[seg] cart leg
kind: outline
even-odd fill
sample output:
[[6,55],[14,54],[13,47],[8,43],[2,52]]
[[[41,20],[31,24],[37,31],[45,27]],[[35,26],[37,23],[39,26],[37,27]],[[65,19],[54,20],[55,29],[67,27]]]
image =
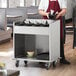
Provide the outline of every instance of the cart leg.
[[19,60],[17,60],[15,65],[16,65],[17,68],[19,65]]
[[27,61],[24,61],[25,65],[26,67],[27,65]]
[[56,61],[53,61],[53,68],[57,67],[56,66]]

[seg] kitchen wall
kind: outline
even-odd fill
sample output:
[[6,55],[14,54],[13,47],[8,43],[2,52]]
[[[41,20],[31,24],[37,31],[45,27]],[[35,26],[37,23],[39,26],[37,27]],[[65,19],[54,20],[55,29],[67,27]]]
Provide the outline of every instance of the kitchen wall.
[[[39,1],[41,0],[37,0],[37,2],[35,4],[35,0],[24,0],[24,6],[28,7],[33,5],[34,6],[36,5],[34,4],[39,5]],[[20,0],[9,0],[9,7],[12,8],[19,6],[20,6]]]
[[7,7],[7,0],[0,0],[0,7],[5,8]]
[[[27,7],[32,5],[35,6],[35,5],[38,6],[40,2],[40,0],[25,0],[25,6]],[[36,2],[35,3],[35,1],[36,1]]]
[[9,0],[9,7],[12,8],[16,7],[20,5],[20,0]]
[[[37,3],[35,3],[35,0],[24,0],[24,6],[28,7],[34,5],[35,7],[35,4],[38,5],[40,0],[37,0]],[[20,0],[9,0],[9,7],[12,8],[19,6],[20,6]]]
[[33,0],[25,0],[25,6],[27,7],[32,5],[33,4]]
[[1,6],[1,0],[0,1],[0,8]]
[[37,6],[38,6],[41,0],[37,0]]

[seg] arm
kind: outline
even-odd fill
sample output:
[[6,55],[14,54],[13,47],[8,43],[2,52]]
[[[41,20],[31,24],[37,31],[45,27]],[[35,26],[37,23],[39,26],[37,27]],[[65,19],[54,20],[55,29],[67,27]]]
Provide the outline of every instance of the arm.
[[[63,8],[61,12],[60,11],[56,17],[57,20],[60,16],[64,16],[66,13],[66,8]],[[39,14],[43,16],[47,16],[48,17],[49,12],[47,13],[43,10],[39,10]]]
[[43,16],[48,16],[49,11],[47,14],[44,10],[39,10],[39,14]]
[[61,0],[61,10],[62,8],[61,13],[60,11],[56,17],[57,18],[61,17],[59,16],[64,16],[66,14],[67,8],[67,1],[65,0]]
[[58,13],[58,15],[56,17],[57,20],[60,16],[64,16],[66,13],[66,8],[62,8],[62,11]]

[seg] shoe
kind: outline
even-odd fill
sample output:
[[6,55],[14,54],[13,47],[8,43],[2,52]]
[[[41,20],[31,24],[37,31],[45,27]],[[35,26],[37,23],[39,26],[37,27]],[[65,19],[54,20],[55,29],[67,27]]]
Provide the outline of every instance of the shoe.
[[70,62],[64,59],[61,59],[60,62],[61,64],[65,64],[70,65]]

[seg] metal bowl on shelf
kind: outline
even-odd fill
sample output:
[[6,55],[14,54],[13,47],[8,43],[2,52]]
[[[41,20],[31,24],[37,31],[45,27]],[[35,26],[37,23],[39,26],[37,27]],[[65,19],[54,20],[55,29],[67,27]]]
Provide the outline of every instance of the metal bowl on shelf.
[[34,51],[27,51],[27,57],[33,57],[34,55]]

